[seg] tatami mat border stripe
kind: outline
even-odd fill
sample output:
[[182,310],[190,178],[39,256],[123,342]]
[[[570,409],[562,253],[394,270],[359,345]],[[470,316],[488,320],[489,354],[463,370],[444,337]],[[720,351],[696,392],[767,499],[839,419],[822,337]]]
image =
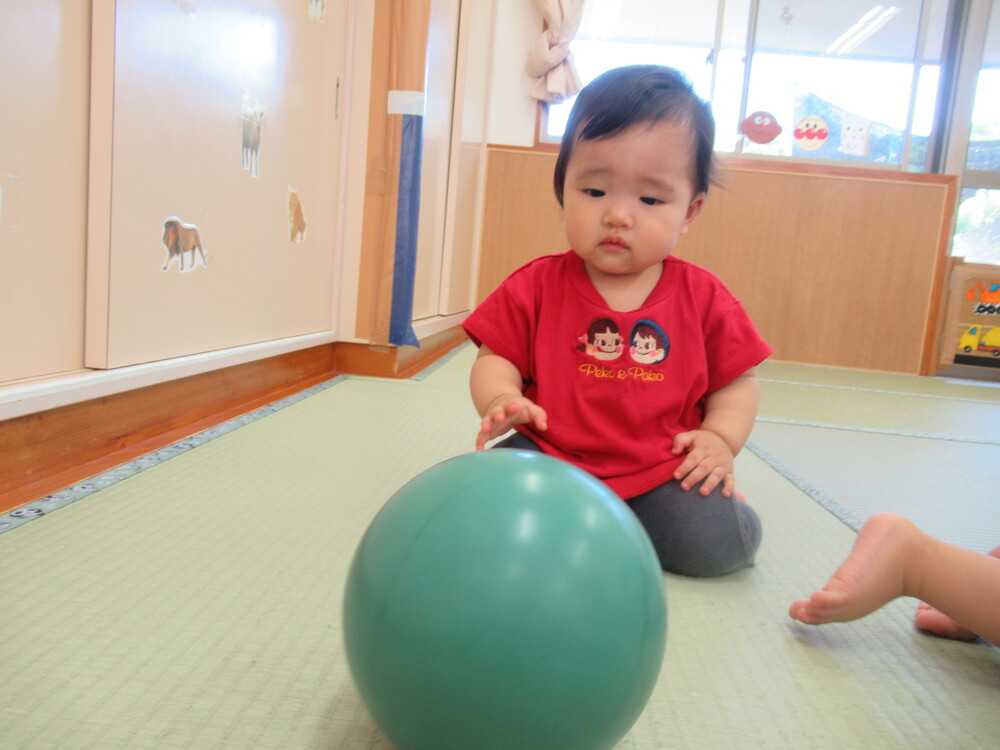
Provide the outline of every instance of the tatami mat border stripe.
[[[789,467],[752,441],[748,441],[745,447],[801,491],[806,494],[818,504],[827,510],[846,525],[857,532],[863,524],[863,520],[846,510],[833,499],[814,486],[800,475],[793,471]],[[772,420],[776,422],[781,422],[781,420]]]
[[434,374],[462,352],[469,347],[474,347],[473,342],[469,341],[456,347],[439,358],[409,378],[408,380],[421,381]]
[[757,417],[756,422],[764,423],[819,428],[901,437],[908,437],[960,443],[987,445],[1000,445],[1000,441],[986,439],[969,436],[958,436],[941,433],[926,433],[903,430],[882,429],[849,424],[841,424],[788,419],[769,417]]
[[104,489],[240,428],[302,401],[347,380],[350,376],[341,375],[208,429],[82,482],[16,509],[0,516],[0,534],[7,532]]
[[[922,393],[914,391],[869,388],[839,384],[817,383],[811,383],[795,380],[768,378],[758,376],[757,380],[761,383],[770,383],[778,385],[788,385],[805,388],[813,388],[864,393],[936,400],[942,400],[975,403],[996,403],[996,399],[983,399],[936,393]],[[994,389],[1000,387],[1000,384],[986,383],[975,381],[974,386]],[[952,380],[947,382],[957,385],[968,386],[972,385],[974,381],[961,382]]]

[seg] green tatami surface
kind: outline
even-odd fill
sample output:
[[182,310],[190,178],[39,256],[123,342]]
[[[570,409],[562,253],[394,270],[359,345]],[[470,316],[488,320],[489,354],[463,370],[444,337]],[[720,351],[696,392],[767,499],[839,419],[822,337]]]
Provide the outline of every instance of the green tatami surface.
[[[341,602],[348,564],[367,525],[396,488],[427,467],[470,449],[478,422],[467,393],[467,374],[475,351],[467,345],[419,380],[395,381],[346,377],[295,403],[135,471],[101,489],[0,535],[0,747],[4,750],[210,750],[351,750],[391,748],[361,704],[348,672],[341,640]],[[1000,734],[1000,652],[988,645],[950,642],[921,634],[912,627],[913,600],[900,600],[859,622],[810,628],[787,618],[788,604],[820,587],[851,547],[855,532],[844,523],[887,508],[942,521],[972,547],[1000,544],[996,507],[987,493],[1000,398],[998,389],[767,364],[761,368],[763,403],[753,449],[738,456],[738,485],[763,518],[764,540],[755,568],[721,579],[697,580],[665,575],[669,626],[665,664],[648,706],[620,748],[908,748],[996,748]]]

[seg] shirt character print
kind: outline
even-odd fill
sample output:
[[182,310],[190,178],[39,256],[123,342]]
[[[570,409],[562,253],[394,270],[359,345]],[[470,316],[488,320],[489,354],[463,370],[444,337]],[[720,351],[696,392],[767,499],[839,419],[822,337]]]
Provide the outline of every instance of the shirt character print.
[[618,358],[624,349],[623,339],[617,325],[611,319],[603,318],[592,322],[588,328],[587,333],[579,337],[581,344],[577,349],[585,352],[586,355],[599,360],[613,360]]
[[660,326],[651,320],[640,320],[633,326],[630,336],[630,357],[639,364],[656,364],[664,360],[669,352],[669,339]]

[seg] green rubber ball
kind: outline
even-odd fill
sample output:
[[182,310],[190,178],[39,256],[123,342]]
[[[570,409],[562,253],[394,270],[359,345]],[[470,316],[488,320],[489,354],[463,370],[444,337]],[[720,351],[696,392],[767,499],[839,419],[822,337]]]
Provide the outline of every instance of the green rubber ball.
[[432,467],[403,486],[374,517],[355,554],[347,578],[343,612],[344,643],[349,666],[361,698],[384,733],[403,750],[544,750],[584,750],[613,747],[638,719],[658,679],[666,643],[666,606],[663,578],[650,540],[626,504],[600,481],[567,463],[535,452],[497,449],[459,456]]

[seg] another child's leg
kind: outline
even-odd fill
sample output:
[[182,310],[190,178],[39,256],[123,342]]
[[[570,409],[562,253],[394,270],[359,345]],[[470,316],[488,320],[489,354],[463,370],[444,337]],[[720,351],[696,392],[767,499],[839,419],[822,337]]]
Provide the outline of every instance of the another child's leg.
[[848,557],[823,588],[809,598],[795,601],[789,609],[790,616],[808,624],[849,621],[865,616],[897,597],[908,596],[919,598],[946,613],[969,630],[995,642],[1000,638],[1000,559],[948,544],[922,532],[908,520],[894,514],[880,513],[870,518],[862,528]]
[[[955,620],[929,604],[925,602],[919,602],[915,617],[915,624],[921,629],[940,636],[960,640],[972,641],[978,638],[978,634],[960,624]],[[988,553],[991,557],[1000,558],[1000,545]]]
[[750,506],[733,498],[725,498],[718,488],[707,496],[701,496],[697,488],[687,491],[682,490],[678,482],[670,481],[651,491],[627,501],[648,533],[664,571],[694,577],[717,577],[752,565],[761,540],[761,525],[757,515]]

